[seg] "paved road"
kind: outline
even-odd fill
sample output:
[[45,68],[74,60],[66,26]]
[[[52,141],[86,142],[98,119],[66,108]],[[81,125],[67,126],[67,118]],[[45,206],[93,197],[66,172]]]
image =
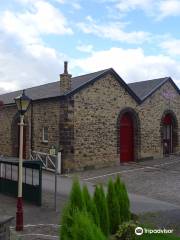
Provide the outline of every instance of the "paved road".
[[[131,208],[132,212],[142,215],[143,222],[147,217],[147,222],[154,222],[157,226],[164,227],[178,228],[177,234],[180,229],[180,208],[179,195],[180,191],[179,186],[180,180],[179,182],[180,158],[176,159],[169,159],[163,162],[159,161],[146,162],[137,164],[128,165],[112,168],[91,171],[78,174],[81,180],[81,184],[86,183],[91,193],[93,193],[94,185],[100,182],[104,183],[106,185],[109,177],[113,177],[118,173],[125,182],[127,186],[131,203]],[[54,174],[43,171],[43,205],[41,208],[25,203],[25,224],[32,224],[37,225],[38,223],[45,224],[57,224],[59,221],[62,209],[66,201],[71,188],[73,175],[65,176],[58,176],[57,181],[58,181],[57,190],[58,194],[57,198],[58,210],[56,213],[53,208],[54,200]],[[15,215],[16,209],[16,199],[11,198],[0,195],[0,215]],[[44,232],[41,226],[39,232]],[[49,230],[49,234],[54,233],[54,227],[51,233]],[[151,186],[150,191],[147,187]],[[170,160],[172,164],[168,165]],[[58,236],[58,231],[55,232]],[[162,187],[164,182],[164,189]],[[165,166],[164,163],[168,163]]]
[[[136,164],[121,166],[118,168],[110,168],[80,173],[78,174],[81,180],[81,184],[86,183],[91,193],[93,192],[95,184],[102,183],[106,185],[109,177],[114,177],[119,174],[126,184],[128,190],[131,203],[131,207],[133,212],[138,213],[160,211],[171,210],[176,209],[180,209],[180,173],[179,175],[180,167],[180,157],[172,157],[164,160],[154,160],[150,162],[144,162]],[[73,175],[68,175],[68,177],[62,176],[58,176],[58,187],[57,189],[59,194],[66,196],[69,194],[71,188],[72,180]],[[43,189],[52,192],[54,188],[54,177],[52,173],[48,173],[44,172],[43,177]]]

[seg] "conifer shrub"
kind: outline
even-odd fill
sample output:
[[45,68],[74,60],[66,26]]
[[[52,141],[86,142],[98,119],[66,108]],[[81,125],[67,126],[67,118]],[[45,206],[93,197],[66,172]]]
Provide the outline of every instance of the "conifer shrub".
[[74,222],[74,215],[78,210],[85,211],[85,206],[81,189],[78,179],[74,179],[71,190],[68,202],[63,211],[61,221],[60,235],[60,239],[63,240],[72,239],[72,234],[71,229]]
[[83,196],[85,207],[89,215],[97,226],[99,226],[99,217],[96,206],[94,202],[89,193],[88,189],[86,185],[83,186],[82,194],[83,192]]
[[119,206],[120,222],[122,223],[126,221],[129,221],[130,219],[131,214],[130,213],[130,204],[128,194],[125,186],[123,182],[121,181],[119,176],[117,176],[115,181],[114,184],[116,195],[118,199]]
[[94,193],[94,200],[97,210],[99,217],[99,222],[101,230],[104,234],[105,236],[109,236],[109,218],[107,204],[106,198],[103,187],[101,186],[96,186]]
[[75,240],[107,240],[106,238],[101,231],[89,216],[86,211],[77,211],[74,215],[74,223],[72,227],[72,239]]
[[115,234],[118,229],[120,222],[120,208],[117,195],[116,194],[115,187],[111,179],[110,179],[108,183],[107,200],[108,209],[109,217],[110,232],[111,234]]
[[124,199],[124,203],[126,211],[125,212],[124,217],[124,221],[129,221],[131,217],[130,208],[130,203],[126,187],[124,183],[122,181],[122,190],[124,197],[123,195]]
[[61,240],[68,240],[72,239],[72,235],[71,228],[74,222],[74,216],[75,210],[71,207],[69,203],[64,207],[61,220],[60,237]]
[[73,181],[72,187],[71,190],[69,199],[70,205],[71,207],[76,209],[83,210],[85,207],[83,196],[80,185],[79,181],[76,177]]

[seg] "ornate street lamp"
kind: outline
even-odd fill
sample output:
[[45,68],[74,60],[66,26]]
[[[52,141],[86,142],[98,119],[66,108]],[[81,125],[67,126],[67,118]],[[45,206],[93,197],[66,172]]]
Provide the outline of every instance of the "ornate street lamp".
[[23,135],[24,119],[24,115],[28,108],[31,102],[31,99],[27,96],[25,94],[25,90],[23,90],[22,94],[14,99],[20,115],[20,133],[19,152],[19,166],[18,185],[18,196],[17,203],[16,222],[16,231],[22,231],[23,229],[23,214],[22,197],[22,173],[23,165],[22,167],[23,155]]

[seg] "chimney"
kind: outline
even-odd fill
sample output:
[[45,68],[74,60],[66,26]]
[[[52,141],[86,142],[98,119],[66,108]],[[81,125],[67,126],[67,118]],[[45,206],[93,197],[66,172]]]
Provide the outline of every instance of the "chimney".
[[71,79],[72,75],[70,74],[68,74],[68,63],[66,60],[64,63],[64,73],[60,74],[60,90],[61,94],[63,94],[71,90]]

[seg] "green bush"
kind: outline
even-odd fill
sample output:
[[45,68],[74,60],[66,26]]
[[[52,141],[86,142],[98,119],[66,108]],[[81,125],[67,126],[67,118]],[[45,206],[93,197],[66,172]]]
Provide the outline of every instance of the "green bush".
[[115,235],[115,239],[118,240],[135,240],[139,237],[135,234],[135,229],[138,225],[139,226],[136,222],[130,221],[129,222],[125,222],[120,225],[118,230],[116,234]]
[[83,186],[83,192],[82,190],[83,196],[85,207],[88,213],[93,220],[96,225],[99,226],[99,217],[96,206],[89,193],[88,189],[86,185]]
[[71,228],[74,223],[74,214],[79,210],[85,210],[85,206],[82,193],[78,179],[74,179],[72,186],[68,203],[64,208],[61,220],[60,238],[61,240],[65,240],[72,239],[72,237]]
[[107,197],[107,201],[109,217],[110,233],[113,234],[118,230],[118,227],[120,223],[120,208],[117,195],[116,194],[114,185],[112,181],[113,180],[109,180],[108,186]]
[[85,207],[83,196],[79,182],[77,178],[75,178],[73,182],[72,187],[70,194],[69,200],[71,207],[76,209],[83,210]]
[[96,186],[94,193],[94,200],[97,210],[99,217],[100,227],[102,231],[105,235],[105,236],[109,236],[109,217],[108,212],[107,203],[103,188],[102,186]]
[[123,222],[129,221],[131,217],[130,210],[130,204],[128,194],[125,186],[123,182],[122,183],[119,176],[117,176],[115,181],[114,184],[115,189],[119,204],[120,221],[120,222],[124,223]]
[[74,222],[74,216],[75,210],[71,207],[69,203],[64,207],[61,220],[60,237],[61,240],[68,240],[72,239],[72,237],[71,228]]
[[77,211],[74,216],[74,223],[72,227],[72,239],[75,240],[107,240],[101,231],[94,223],[87,213],[82,211]]

